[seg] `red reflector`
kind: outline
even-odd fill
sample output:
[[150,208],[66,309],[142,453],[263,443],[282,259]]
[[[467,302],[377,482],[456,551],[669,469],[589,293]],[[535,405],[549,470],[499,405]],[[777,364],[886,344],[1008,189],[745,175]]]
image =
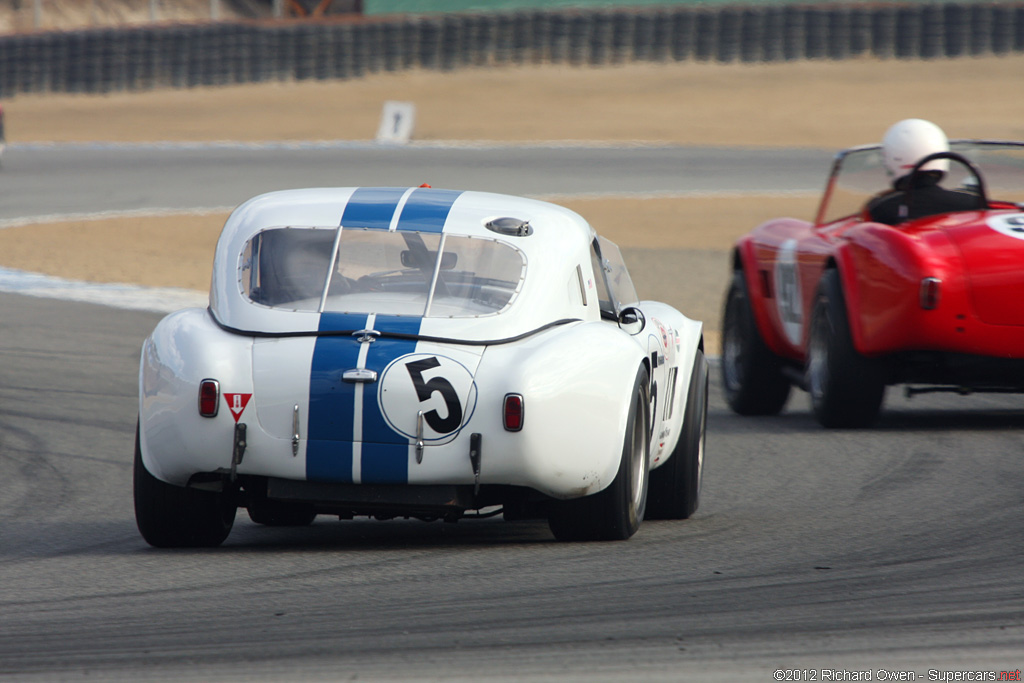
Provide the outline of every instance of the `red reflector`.
[[508,431],[521,431],[524,419],[524,404],[522,395],[516,394],[506,394],[504,401],[504,428]]
[[920,307],[926,310],[932,310],[938,307],[940,296],[940,292],[941,280],[933,277],[928,277],[921,280],[919,297]]
[[205,379],[200,383],[199,392],[199,414],[204,417],[214,417],[218,414],[220,392],[219,391],[219,381],[211,379]]

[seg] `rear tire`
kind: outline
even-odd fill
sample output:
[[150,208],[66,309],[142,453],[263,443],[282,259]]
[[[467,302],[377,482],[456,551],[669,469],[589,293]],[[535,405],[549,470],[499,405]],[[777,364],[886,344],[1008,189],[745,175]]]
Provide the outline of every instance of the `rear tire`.
[[640,366],[634,383],[620,462],[616,477],[608,487],[598,493],[582,498],[554,503],[549,515],[549,526],[556,539],[563,541],[626,540],[636,533],[644,517],[646,507],[649,481],[650,428],[649,409],[649,375],[645,367]]
[[651,478],[647,514],[648,519],[687,519],[698,509],[702,479],[706,437],[706,424],[708,397],[708,364],[702,351],[698,349],[688,391],[683,428],[676,446],[667,462],[651,472]]
[[133,481],[135,512],[138,529],[148,544],[162,548],[185,547],[215,547],[220,545],[230,533],[236,513],[236,506],[228,493],[207,491],[172,485],[158,479],[148,472],[142,460],[139,430],[137,426]]
[[768,348],[758,330],[754,317],[748,290],[742,270],[735,270],[726,298],[723,317],[722,356],[721,367],[723,388],[727,402],[733,411],[741,415],[776,415],[785,407],[791,389],[790,381],[782,374],[783,361]]
[[886,384],[882,365],[878,360],[865,357],[854,348],[838,272],[831,268],[822,275],[811,318],[810,339],[806,369],[807,387],[810,394],[813,412],[821,425],[828,428],[852,428],[869,426],[877,418],[883,399]]

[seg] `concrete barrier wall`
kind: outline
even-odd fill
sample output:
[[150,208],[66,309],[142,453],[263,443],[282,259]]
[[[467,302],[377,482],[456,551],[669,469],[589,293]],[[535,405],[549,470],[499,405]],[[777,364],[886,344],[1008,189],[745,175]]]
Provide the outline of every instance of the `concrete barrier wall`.
[[638,61],[770,62],[809,59],[845,59],[868,55],[884,58],[925,59],[1024,52],[1024,4],[949,3],[943,4],[681,7],[429,15],[338,23],[299,22],[278,24],[236,23],[145,27],[15,35],[0,38],[0,97],[9,98],[19,93],[44,92],[98,93],[170,87],[178,88],[268,81],[354,78],[369,73],[418,67],[445,70],[462,67],[544,62],[599,65]]

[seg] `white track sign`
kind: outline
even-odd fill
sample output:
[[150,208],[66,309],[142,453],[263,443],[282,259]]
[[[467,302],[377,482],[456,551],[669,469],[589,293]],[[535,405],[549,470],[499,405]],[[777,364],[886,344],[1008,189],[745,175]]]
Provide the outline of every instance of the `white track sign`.
[[380,124],[375,141],[380,143],[403,144],[408,143],[411,138],[414,127],[415,117],[415,106],[413,102],[391,101],[385,101]]

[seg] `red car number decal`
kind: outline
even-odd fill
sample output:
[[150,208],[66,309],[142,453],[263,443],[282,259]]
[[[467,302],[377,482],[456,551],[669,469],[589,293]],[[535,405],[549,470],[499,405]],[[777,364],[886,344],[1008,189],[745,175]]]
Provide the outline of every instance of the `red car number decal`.
[[994,230],[1010,237],[1024,240],[1024,213],[1017,213],[1019,214],[999,215],[991,217],[986,221],[987,225]]
[[782,244],[777,255],[774,277],[774,282],[778,312],[780,320],[787,338],[792,344],[799,345],[802,339],[803,324],[802,300],[799,274],[797,266],[796,249],[796,239],[789,239]]

